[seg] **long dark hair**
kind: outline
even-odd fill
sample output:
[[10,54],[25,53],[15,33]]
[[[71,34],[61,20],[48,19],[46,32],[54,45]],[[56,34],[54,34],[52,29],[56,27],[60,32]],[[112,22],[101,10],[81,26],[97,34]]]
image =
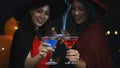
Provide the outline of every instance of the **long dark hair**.
[[[31,32],[35,35],[39,37],[37,38],[41,39],[42,35],[43,36],[49,35],[49,28],[48,30],[49,26],[49,23],[50,19],[48,19],[48,21],[40,27],[38,28],[40,29],[36,30],[33,24],[33,22],[29,13],[29,11],[27,12],[26,13],[23,18],[19,21],[19,28],[26,29],[26,30]],[[40,4],[42,5],[32,7],[30,10],[37,9],[35,8],[41,7],[47,4]]]
[[[95,7],[92,3],[87,0],[77,0],[77,1],[82,3],[84,7],[85,11],[86,9],[87,19],[84,23],[80,24],[75,23],[75,21],[72,15],[71,16],[71,12],[70,14],[72,22],[71,22],[69,26],[72,27],[72,30],[70,30],[70,32],[75,34],[72,35],[81,35],[84,30],[88,25],[93,23],[97,20],[101,18],[99,17],[100,15],[97,11]],[[74,0],[71,0],[70,3],[72,4]],[[72,31],[72,32],[71,32],[71,31]]]

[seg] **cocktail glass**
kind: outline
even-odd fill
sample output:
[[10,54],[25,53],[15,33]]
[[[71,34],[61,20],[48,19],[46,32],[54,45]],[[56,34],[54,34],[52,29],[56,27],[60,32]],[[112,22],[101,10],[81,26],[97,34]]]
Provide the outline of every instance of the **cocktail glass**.
[[[42,41],[46,43],[49,43],[51,48],[53,48],[57,43],[58,42],[58,38],[57,37],[49,36],[45,36],[47,37],[42,37]],[[45,63],[47,64],[45,65],[56,65],[58,63],[54,61],[52,57],[52,51],[51,53],[51,57],[49,61]]]
[[[77,36],[69,36],[67,37],[63,37],[61,38],[63,43],[64,43],[67,48],[70,49],[74,46],[77,41],[79,37]],[[65,64],[76,64],[76,62],[68,61],[69,62],[65,62]]]

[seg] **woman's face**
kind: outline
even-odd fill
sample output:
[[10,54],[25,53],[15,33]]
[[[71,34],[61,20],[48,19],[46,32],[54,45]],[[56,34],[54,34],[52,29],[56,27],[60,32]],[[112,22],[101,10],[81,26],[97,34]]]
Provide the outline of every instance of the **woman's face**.
[[77,24],[80,24],[86,21],[87,19],[87,15],[85,10],[81,2],[80,2],[76,0],[74,0],[73,3],[72,12],[71,10],[72,15],[75,20]]
[[36,9],[30,10],[30,15],[31,15],[34,26],[37,28],[41,27],[42,25],[46,23],[49,18],[49,16],[50,10],[49,5],[46,5],[42,7]]

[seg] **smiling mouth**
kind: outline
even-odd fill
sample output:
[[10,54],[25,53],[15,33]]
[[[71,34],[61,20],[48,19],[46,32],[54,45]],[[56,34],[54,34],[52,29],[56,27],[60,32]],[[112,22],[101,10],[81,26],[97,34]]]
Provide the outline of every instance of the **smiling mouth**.
[[37,19],[38,23],[42,24],[46,21],[43,19],[39,18]]
[[77,21],[80,21],[82,19],[79,17],[75,17],[76,22]]

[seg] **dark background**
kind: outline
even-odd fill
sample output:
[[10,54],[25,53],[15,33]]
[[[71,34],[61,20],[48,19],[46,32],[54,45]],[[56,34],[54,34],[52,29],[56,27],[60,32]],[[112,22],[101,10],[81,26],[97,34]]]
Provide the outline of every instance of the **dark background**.
[[[103,21],[104,26],[105,30],[105,31],[110,30],[111,32],[111,34],[107,36],[108,41],[110,48],[113,62],[114,66],[114,68],[120,68],[120,9],[119,11],[120,7],[119,9],[120,4],[119,0],[104,0],[104,2],[107,6],[109,10],[109,15],[104,18]],[[114,32],[116,29],[118,31],[118,35],[115,35]]]
[[[110,30],[111,32],[111,34],[107,36],[107,38],[109,45],[111,53],[114,66],[114,68],[120,68],[120,14],[119,5],[120,7],[119,3],[120,4],[119,0],[103,0],[104,4],[105,3],[109,10],[109,15],[104,17],[103,19],[102,19],[105,31]],[[12,15],[13,9],[17,7],[16,6],[25,1],[28,1],[26,0],[0,0],[0,34],[4,34],[4,27],[5,23]],[[115,30],[118,31],[118,35],[115,35],[114,32]]]

